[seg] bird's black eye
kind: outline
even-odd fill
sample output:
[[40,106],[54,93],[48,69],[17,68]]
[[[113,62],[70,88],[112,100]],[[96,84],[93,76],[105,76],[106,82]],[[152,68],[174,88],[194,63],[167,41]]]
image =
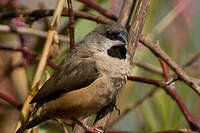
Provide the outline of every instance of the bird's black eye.
[[127,33],[123,31],[124,32],[113,32],[109,31],[105,33],[105,35],[108,39],[113,40],[118,40],[125,43],[126,45],[128,42],[128,34]]

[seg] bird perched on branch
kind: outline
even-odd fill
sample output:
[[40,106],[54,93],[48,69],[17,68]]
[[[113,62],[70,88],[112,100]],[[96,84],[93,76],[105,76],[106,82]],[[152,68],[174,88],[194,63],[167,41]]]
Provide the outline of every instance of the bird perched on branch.
[[21,133],[25,130],[33,127],[45,121],[53,118],[66,119],[73,119],[84,118],[91,115],[101,111],[114,101],[120,89],[125,83],[127,79],[127,75],[129,71],[129,65],[127,47],[127,41],[128,35],[126,29],[117,23],[108,23],[97,28],[91,32],[79,43],[75,47],[68,56],[64,59],[55,72],[51,77],[41,88],[32,100],[30,104],[37,103],[33,111],[29,117],[22,125],[17,131],[16,133]]

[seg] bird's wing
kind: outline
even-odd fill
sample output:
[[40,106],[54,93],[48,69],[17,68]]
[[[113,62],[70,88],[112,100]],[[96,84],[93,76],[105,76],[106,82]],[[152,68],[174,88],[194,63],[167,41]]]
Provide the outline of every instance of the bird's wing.
[[91,59],[91,55],[86,51],[80,51],[82,52],[81,54],[77,51],[70,56],[65,59],[61,64],[58,69],[54,74],[42,87],[35,96],[30,103],[41,103],[58,98],[61,94],[75,90],[80,89],[89,85],[95,80],[99,77],[99,74],[96,67],[95,61]]

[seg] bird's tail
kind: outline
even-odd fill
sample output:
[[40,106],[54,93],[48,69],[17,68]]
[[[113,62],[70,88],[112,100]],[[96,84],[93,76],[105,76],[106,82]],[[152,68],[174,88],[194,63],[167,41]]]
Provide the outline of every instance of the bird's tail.
[[25,130],[33,127],[43,122],[44,121],[48,120],[50,118],[48,116],[42,113],[38,113],[40,114],[38,115],[37,116],[38,112],[37,111],[32,114],[31,115],[22,125],[16,132],[17,133],[23,133],[24,131]]

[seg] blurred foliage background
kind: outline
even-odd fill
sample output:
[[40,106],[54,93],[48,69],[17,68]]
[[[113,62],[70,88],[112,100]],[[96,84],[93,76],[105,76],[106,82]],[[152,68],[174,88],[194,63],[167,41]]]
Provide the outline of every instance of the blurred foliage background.
[[[200,39],[199,35],[200,15],[200,1],[196,0],[152,0],[150,11],[143,32],[147,36],[154,32],[155,28],[168,13],[172,11],[175,7],[181,3],[188,2],[186,6],[174,20],[170,23],[161,31],[155,34],[152,34],[148,37],[153,41],[159,40],[161,46],[164,51],[182,67],[187,62],[195,55],[200,52]],[[187,128],[188,125],[183,115],[175,102],[160,88],[158,88],[153,95],[153,96],[147,99],[139,106],[126,115],[112,126],[111,129],[117,130],[136,131],[155,131]],[[28,91],[26,87],[30,88],[37,63],[34,63],[27,67],[28,84],[26,85],[21,84],[19,80],[24,78],[16,70],[9,67],[22,61],[21,52],[13,52],[0,50],[0,54],[0,91],[14,98],[21,102],[23,102]],[[119,108],[123,111],[128,105],[133,103],[142,97],[154,87],[143,83],[138,83],[130,81],[124,86],[117,100]],[[184,83],[177,80],[176,85],[177,91],[180,96],[191,113],[199,124],[200,118],[200,101],[198,96]],[[0,99],[0,128],[2,133],[10,133],[14,128],[20,116],[20,112],[6,102]],[[37,9],[41,8],[54,9],[56,5],[56,0],[11,0],[17,4],[13,7],[8,4],[9,0],[0,0],[0,13],[6,11],[13,10],[17,7],[25,7],[29,9]],[[154,69],[162,70],[158,59],[149,50],[140,44],[137,49],[134,59],[137,62],[144,64],[151,64]],[[77,18],[75,28],[75,38],[76,42],[82,40],[84,36],[100,24],[92,21]],[[118,15],[123,0],[93,0],[113,14]],[[0,45],[15,47],[21,46],[18,36],[12,33],[5,33],[0,31]],[[131,69],[131,75],[146,77],[153,79],[164,80],[163,75],[151,72],[136,65]],[[27,45],[31,48],[40,53],[45,40],[46,39],[28,35],[26,35]],[[39,133],[51,133],[64,132],[59,124],[56,125],[54,121],[49,122],[41,125],[39,129]],[[198,59],[189,66],[185,68],[185,71],[196,80],[199,81],[200,75],[200,60]],[[69,45],[65,43],[60,43],[60,48],[58,56],[52,60],[58,65],[61,61],[68,53]],[[74,10],[82,10],[101,16],[98,12],[91,9],[78,1],[73,1]],[[46,25],[51,22],[51,16],[47,19],[42,19],[33,23],[32,27],[44,30],[48,30]],[[69,29],[62,29],[68,21],[68,17],[63,17],[60,22],[58,29],[62,34],[69,35]],[[52,74],[53,70],[49,66],[44,76],[44,80]],[[11,25],[11,20],[0,21],[1,24]],[[114,4],[118,4],[117,8]]]

